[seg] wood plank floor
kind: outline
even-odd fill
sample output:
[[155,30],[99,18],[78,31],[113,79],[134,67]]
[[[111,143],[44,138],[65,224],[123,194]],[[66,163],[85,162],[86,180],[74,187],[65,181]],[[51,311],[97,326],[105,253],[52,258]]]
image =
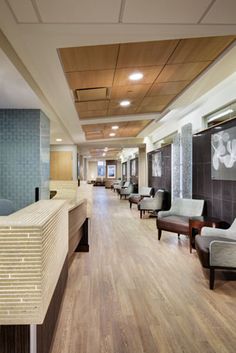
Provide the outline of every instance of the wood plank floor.
[[119,199],[112,191],[97,187],[94,191],[94,203],[89,253],[76,254],[70,269],[68,283],[55,338],[51,353],[200,353],[236,353],[236,278],[226,281],[222,274],[217,274],[214,292],[208,289],[208,274],[203,271],[195,252],[189,253],[187,237],[181,236],[179,241],[176,234],[163,232],[162,239],[158,241],[154,218],[140,220],[135,204],[131,211],[127,201]]

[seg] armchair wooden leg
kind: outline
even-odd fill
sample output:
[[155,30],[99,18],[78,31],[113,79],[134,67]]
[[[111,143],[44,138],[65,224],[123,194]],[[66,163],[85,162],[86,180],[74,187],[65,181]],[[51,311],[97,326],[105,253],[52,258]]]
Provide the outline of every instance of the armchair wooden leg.
[[210,279],[209,286],[212,291],[214,288],[215,274],[215,270],[214,268],[210,268]]
[[130,210],[132,207],[132,202],[130,202]]
[[142,210],[140,210],[140,217],[142,220]]
[[178,238],[180,238],[180,234],[178,232]]
[[162,230],[158,228],[158,240],[162,239],[161,238]]

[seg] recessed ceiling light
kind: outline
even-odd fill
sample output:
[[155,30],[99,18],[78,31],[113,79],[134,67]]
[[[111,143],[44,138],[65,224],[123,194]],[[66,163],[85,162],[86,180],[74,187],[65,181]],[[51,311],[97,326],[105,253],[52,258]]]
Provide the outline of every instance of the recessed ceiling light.
[[108,147],[105,147],[104,150],[106,153],[108,151]]
[[119,127],[118,125],[114,125],[113,127],[112,125],[112,130],[116,130],[120,128]]
[[134,73],[130,75],[129,74],[129,79],[133,81],[135,81],[139,80],[143,78],[143,73],[139,72],[136,72]]
[[113,137],[117,134],[113,133],[110,133],[109,136],[111,137]]
[[103,153],[102,156],[105,157],[106,155],[106,153]]
[[120,102],[120,106],[125,107],[126,107],[130,105],[130,101],[126,100],[124,100]]
[[57,138],[56,141],[58,142],[62,142],[62,139],[61,138]]

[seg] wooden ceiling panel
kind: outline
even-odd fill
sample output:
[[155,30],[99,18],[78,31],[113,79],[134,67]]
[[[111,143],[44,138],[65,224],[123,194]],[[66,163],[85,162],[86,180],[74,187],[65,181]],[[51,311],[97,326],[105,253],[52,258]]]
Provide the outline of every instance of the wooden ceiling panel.
[[120,49],[117,64],[117,68],[128,68],[132,67],[132,68],[144,66],[149,66],[164,65],[174,50],[178,43],[178,40],[168,40],[166,41],[144,42],[136,43],[132,43],[120,44]]
[[[116,124],[119,125],[119,129],[115,131],[116,135],[115,138],[122,137],[136,137],[150,122],[150,120],[143,120],[139,121],[136,121],[120,122]],[[113,123],[106,123],[104,124],[99,124],[83,125],[82,127],[86,135],[86,138],[90,140],[90,139],[94,139],[111,138],[109,134],[114,131],[111,128],[113,124]]]
[[131,100],[138,98],[143,98],[151,87],[151,85],[147,85],[137,84],[138,85],[120,86],[113,86],[111,90],[111,93],[110,98],[113,100],[132,99]]
[[166,105],[140,105],[137,110],[136,113],[159,113],[163,111],[166,107]]
[[88,101],[103,100],[107,98],[108,94],[108,89],[106,88],[93,88],[89,89],[85,88],[87,89],[79,89],[75,91],[78,99],[80,102],[83,101]]
[[96,118],[106,117],[107,115],[107,110],[100,110],[94,111],[96,110],[86,111],[81,111],[81,113],[78,109],[79,118],[83,120],[84,119],[90,118],[94,118],[98,117]]
[[224,50],[234,41],[235,37],[233,36],[227,36],[223,37],[215,37],[195,38],[185,39],[181,40],[176,49],[168,61],[168,65],[170,63],[172,64],[194,62],[209,61],[215,60],[218,55]]
[[100,101],[96,101],[80,102],[76,102],[76,107],[79,112],[90,111],[107,110],[109,105],[109,101],[107,100],[98,100]]
[[145,97],[140,105],[143,106],[149,105],[154,107],[155,106],[165,105],[169,104],[170,100],[171,102],[175,96],[176,95],[161,95],[159,96]]
[[65,48],[59,49],[59,51],[64,70],[66,73],[76,71],[98,70],[113,69],[116,67],[116,63],[119,49],[119,43],[114,45],[105,45],[89,46],[70,48]]
[[[235,40],[235,36],[227,36],[223,37],[193,38],[188,39],[130,43],[59,49],[59,54],[70,89],[74,91],[74,101],[80,119],[104,118],[104,122],[108,120],[110,116],[124,116],[128,120],[130,114],[154,113],[161,112],[171,104],[176,97],[200,74]],[[99,130],[92,131],[90,126],[86,132],[86,138],[91,139],[109,138],[110,125],[99,125]],[[128,121],[116,132],[118,137],[136,136],[141,128],[138,121],[135,125],[129,126]],[[130,81],[129,75],[136,72],[142,72],[144,76],[140,81]],[[120,107],[121,100],[130,100],[132,104],[128,107]]]
[[96,71],[89,71],[77,72],[67,73],[66,75],[69,85],[69,87],[73,90],[90,88],[107,87],[111,87],[112,85],[114,74],[114,70],[100,70]]
[[[146,84],[152,84],[157,77],[160,73],[163,68],[163,66],[152,66],[150,67],[141,67],[137,69],[133,68],[133,69],[128,68],[124,69],[116,69],[114,79],[113,86],[120,86]],[[142,79],[138,81],[132,81],[129,79],[129,75],[133,74],[135,72],[140,72],[144,75]]]
[[191,81],[177,81],[175,82],[165,82],[155,83],[150,90],[147,95],[148,96],[168,95],[175,95],[181,92],[190,82]]
[[188,63],[184,64],[180,64],[166,65],[161,73],[157,79],[156,82],[160,82],[181,81],[190,81],[197,77],[203,70],[211,64],[211,61],[206,61],[208,62]]

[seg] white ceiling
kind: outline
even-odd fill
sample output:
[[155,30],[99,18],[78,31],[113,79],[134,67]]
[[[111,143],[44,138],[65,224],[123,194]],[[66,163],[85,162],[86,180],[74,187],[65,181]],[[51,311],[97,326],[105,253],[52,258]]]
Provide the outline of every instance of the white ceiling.
[[[53,121],[52,136],[56,136],[61,123],[62,136],[64,132],[67,141],[66,129],[71,137],[71,141],[78,143],[85,143],[85,138],[73,102],[72,96],[63,73],[57,52],[58,48],[75,46],[158,40],[206,36],[229,35],[236,33],[236,0],[230,0],[104,0],[0,0],[0,17],[1,29],[28,70],[31,76],[43,93],[48,104],[47,113]],[[192,99],[186,92],[182,95],[186,97],[185,102],[186,106]],[[216,83],[209,79],[207,89],[211,89]],[[200,90],[197,95],[202,95]],[[156,118],[155,114],[150,118]],[[59,120],[55,119],[56,115]]]

